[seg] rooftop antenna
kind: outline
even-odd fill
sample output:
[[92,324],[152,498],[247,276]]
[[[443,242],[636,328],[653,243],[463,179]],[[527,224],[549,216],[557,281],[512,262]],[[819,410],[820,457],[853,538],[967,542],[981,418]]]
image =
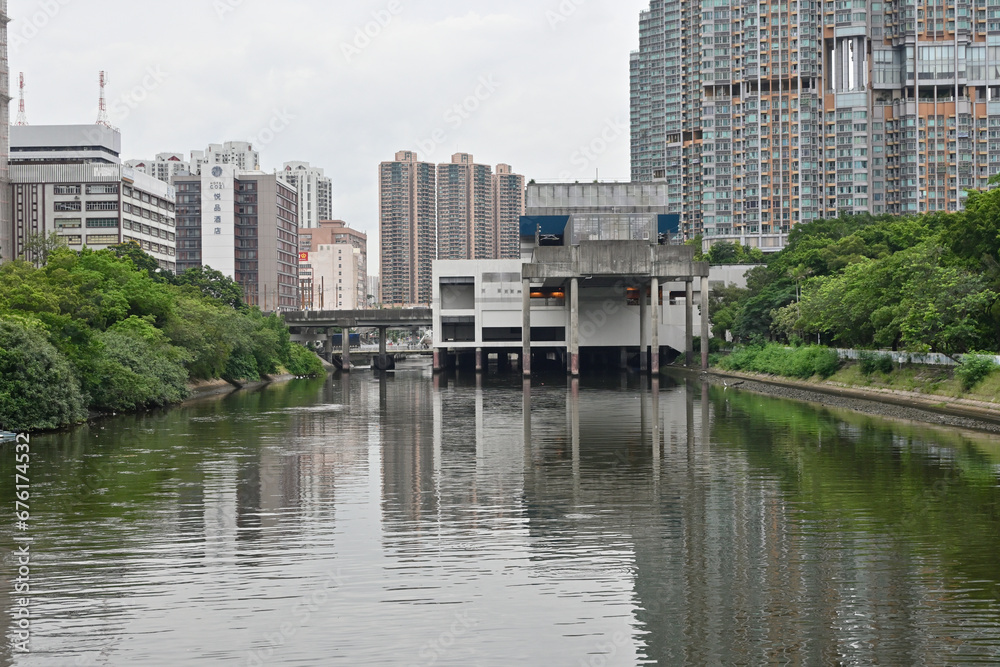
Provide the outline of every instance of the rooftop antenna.
[[105,126],[109,128],[114,129],[109,120],[106,103],[105,90],[107,84],[109,83],[109,79],[105,71],[100,71],[100,88],[99,111],[96,124]]
[[26,126],[29,124],[27,120],[25,108],[25,98],[24,94],[25,86],[24,74],[22,71],[19,75],[19,110],[14,124],[17,126]]

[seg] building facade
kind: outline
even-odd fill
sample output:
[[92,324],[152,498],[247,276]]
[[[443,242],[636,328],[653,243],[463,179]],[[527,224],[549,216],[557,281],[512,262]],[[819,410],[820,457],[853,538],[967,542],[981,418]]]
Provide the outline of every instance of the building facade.
[[510,165],[499,164],[493,177],[494,227],[496,255],[498,259],[515,259],[520,257],[519,223],[521,216],[525,215],[525,177],[514,173]]
[[496,258],[497,254],[497,234],[494,228],[495,223],[494,188],[492,169],[489,165],[475,164],[471,154],[459,153],[452,156],[452,162],[437,165],[437,235],[438,247],[437,258],[443,260]]
[[685,235],[704,234],[707,245],[718,239],[736,240],[769,251],[783,246],[791,225],[848,213],[899,214],[959,210],[968,188],[983,188],[1000,163],[1000,19],[993,17],[987,0],[935,3],[806,3],[762,4],[740,0],[724,0],[703,11],[701,3],[652,0],[640,18],[640,49],[631,55],[632,181],[665,181],[672,211],[680,214]]
[[291,185],[297,190],[299,197],[299,228],[315,228],[319,226],[320,221],[332,219],[332,180],[324,175],[324,170],[319,168],[311,167],[308,162],[286,162],[281,170],[277,173],[280,178]]
[[432,264],[437,254],[436,230],[437,226],[435,165],[420,161],[414,151],[399,151],[394,160],[381,163],[379,167],[379,249],[381,280],[380,302],[386,306],[429,305],[432,297]]
[[253,145],[249,142],[237,141],[231,141],[221,144],[210,144],[205,151],[191,151],[190,174],[201,175],[206,166],[210,167],[216,165],[232,165],[240,171],[252,171],[259,170],[260,160],[259,152],[253,149]]
[[10,118],[9,113],[10,91],[7,34],[9,18],[7,14],[7,0],[0,0],[0,263],[17,255],[13,251],[13,233],[11,213],[9,166],[9,136]]
[[357,310],[365,308],[365,303],[361,299],[363,290],[358,289],[357,278],[360,274],[360,250],[348,243],[338,243],[330,244],[318,243],[310,251],[299,251],[299,278],[302,309],[319,310]]
[[[322,220],[316,228],[299,228],[299,251],[309,253],[320,250],[322,246],[332,246],[333,254],[346,258],[347,254],[352,254],[350,266],[344,262],[337,262],[331,266],[331,273],[327,274],[327,281],[333,280],[333,284],[343,288],[346,294],[344,298],[337,297],[333,302],[343,302],[352,304],[351,308],[364,308],[368,307],[367,242],[367,234],[350,227],[343,220]],[[323,301],[328,304],[333,303],[329,300]]]
[[257,306],[268,312],[299,308],[297,192],[274,175],[238,170],[234,165],[218,164],[203,170],[202,175],[177,176],[175,180],[177,193],[178,272],[203,265],[218,270],[242,286],[246,303]]
[[119,161],[121,137],[117,130],[99,125],[71,125],[67,126],[17,126],[11,128],[10,187],[12,223],[11,257],[21,256],[30,237],[56,232],[70,247],[99,249],[125,242],[134,242],[155,258],[163,269],[176,272],[175,189],[168,184],[124,166]]
[[175,175],[187,175],[191,174],[190,163],[184,160],[184,155],[177,153],[158,153],[154,160],[136,159],[126,161],[125,165],[135,170],[164,182],[172,184]]

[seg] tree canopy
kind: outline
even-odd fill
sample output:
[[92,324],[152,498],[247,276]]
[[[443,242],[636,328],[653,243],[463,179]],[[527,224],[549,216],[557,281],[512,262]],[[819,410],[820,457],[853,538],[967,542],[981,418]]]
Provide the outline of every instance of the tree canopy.
[[970,193],[963,212],[902,216],[855,215],[797,225],[791,231],[786,248],[768,258],[767,264],[748,273],[748,288],[717,290],[710,301],[715,335],[728,334],[741,343],[770,341],[789,342],[798,338],[857,348],[885,348],[958,354],[976,350],[1000,351],[1000,189]]

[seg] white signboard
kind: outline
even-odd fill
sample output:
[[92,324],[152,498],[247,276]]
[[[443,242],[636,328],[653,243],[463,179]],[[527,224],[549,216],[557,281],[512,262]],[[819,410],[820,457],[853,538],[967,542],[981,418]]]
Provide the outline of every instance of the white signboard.
[[236,269],[235,252],[235,165],[213,165],[204,169],[201,180],[202,192],[202,265],[215,269],[234,280]]

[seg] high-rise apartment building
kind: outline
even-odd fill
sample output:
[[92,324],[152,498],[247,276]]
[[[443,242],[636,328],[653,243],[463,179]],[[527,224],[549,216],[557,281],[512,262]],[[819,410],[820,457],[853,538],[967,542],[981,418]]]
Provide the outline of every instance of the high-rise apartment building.
[[471,154],[459,153],[452,156],[452,162],[437,165],[437,223],[438,259],[489,259],[496,258],[497,235],[494,229],[494,189],[492,167],[475,163]]
[[1000,170],[1000,18],[991,15],[990,0],[927,2],[800,2],[764,4],[742,0],[718,0],[706,8],[701,2],[653,0],[640,17],[640,49],[631,55],[632,181],[666,181],[671,209],[680,214],[686,235],[704,233],[706,241],[733,239],[768,250],[783,246],[791,225],[846,213],[901,214],[960,209],[967,188],[984,188],[990,175]]
[[205,151],[191,151],[191,159],[190,164],[191,174],[201,175],[204,166],[225,165],[232,165],[242,171],[253,171],[259,169],[260,161],[259,152],[253,149],[252,143],[241,141],[230,141],[222,144],[210,144]]
[[139,159],[126,160],[125,165],[130,168],[164,182],[172,184],[175,175],[187,175],[191,174],[190,163],[184,160],[183,154],[175,153],[159,153],[153,160]]
[[450,260],[520,258],[520,219],[525,209],[525,179],[505,164],[498,165],[495,175],[491,166],[475,163],[472,154],[462,153],[453,154],[451,162],[437,165],[419,162],[415,153],[402,150],[393,161],[380,164],[380,254],[382,265],[381,302],[385,304],[427,304],[432,296],[431,262],[435,259]]
[[301,306],[298,294],[298,196],[294,189],[272,174],[241,171],[231,164],[218,164],[203,169],[202,175],[176,176],[177,204],[177,267],[179,272],[193,267],[208,266],[221,272],[242,286],[246,303],[258,306],[267,311],[297,309]]
[[494,226],[496,252],[494,259],[516,259],[520,257],[520,219],[525,213],[525,176],[513,173],[511,165],[499,164],[493,177]]
[[332,180],[324,175],[324,169],[309,166],[309,162],[286,162],[277,174],[281,179],[296,188],[299,196],[299,228],[317,228],[321,221],[332,219]]
[[[310,253],[309,259],[314,277],[318,279],[327,276],[323,285],[313,285],[316,304],[322,302],[325,306],[349,309],[364,308],[368,306],[367,247],[367,234],[350,227],[343,220],[322,220],[316,228],[299,228],[299,253]],[[326,264],[314,262],[311,254],[324,249],[330,250],[330,271],[337,269],[335,273],[323,274]],[[341,257],[343,261],[332,262],[333,256]],[[326,294],[322,299],[318,298],[325,288]],[[347,254],[353,255],[348,263]]]
[[386,305],[430,305],[432,298],[432,264],[437,254],[436,229],[436,191],[435,165],[419,161],[416,153],[411,151],[399,151],[394,160],[381,163],[379,167],[380,210],[379,215],[379,250],[381,277],[381,293],[380,302]]

